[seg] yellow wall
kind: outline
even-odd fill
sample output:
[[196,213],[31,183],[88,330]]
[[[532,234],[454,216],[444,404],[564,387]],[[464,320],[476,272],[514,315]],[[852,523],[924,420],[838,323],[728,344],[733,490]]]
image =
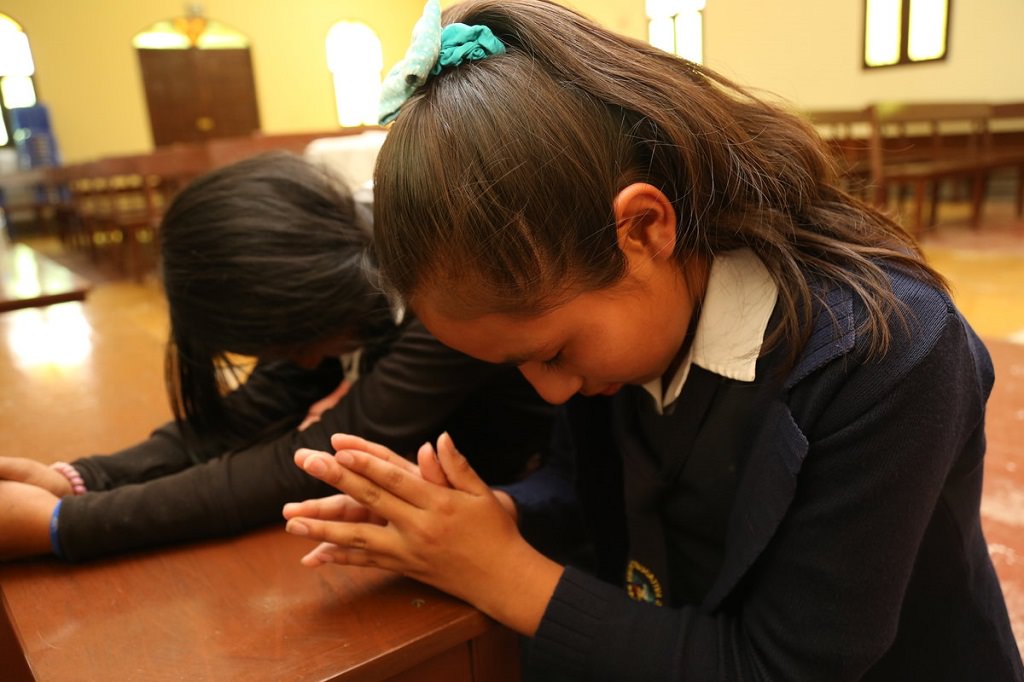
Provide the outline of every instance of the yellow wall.
[[[156,21],[182,14],[184,4],[178,0],[72,0],[0,0],[0,10],[20,23],[28,34],[36,61],[36,81],[39,99],[49,106],[54,128],[64,161],[84,160],[110,154],[143,152],[152,148],[146,103],[131,37]],[[402,56],[421,5],[420,0],[206,0],[203,4],[206,15],[238,30],[250,38],[262,127],[268,133],[326,130],[337,127],[332,79],[326,68],[325,37],[330,25],[341,20],[361,20],[375,30],[383,43],[385,70]]]
[[779,3],[754,0],[708,0],[705,15],[705,64],[743,83],[774,92],[805,108],[861,107],[873,101],[890,100],[915,101],[1019,101],[1024,99],[1024,50],[1021,46],[1021,31],[1024,26],[1024,0],[952,0],[948,58],[940,62],[866,70],[862,68],[863,0],[788,0]]
[[[878,99],[1017,100],[1024,98],[1024,51],[1019,48],[1019,29],[1024,21],[1024,0],[974,0],[954,3],[949,58],[941,63],[866,72],[859,67],[862,1],[826,2],[819,0],[709,0],[705,14],[705,63],[746,84],[773,91],[804,107],[857,107]],[[75,161],[109,154],[147,151],[151,144],[145,101],[131,36],[158,20],[181,14],[182,0],[0,0],[0,10],[20,22],[28,33],[37,62],[37,83],[41,100],[49,106],[64,160]],[[324,41],[328,28],[336,21],[352,19],[368,23],[383,40],[385,71],[402,56],[424,0],[204,0],[206,14],[241,31],[250,37],[263,131],[270,133],[328,130],[336,126],[333,86],[326,68]],[[643,0],[566,0],[571,5],[615,31],[641,39],[647,35]]]
[[[0,0],[0,10],[22,24],[30,39],[36,61],[38,96],[50,109],[52,121],[64,161],[73,162],[112,154],[144,152],[152,148],[145,98],[136,56],[130,41],[134,35],[158,20],[180,15],[184,9],[181,0],[70,0]],[[332,80],[326,66],[324,41],[328,27],[340,20],[361,20],[375,30],[383,43],[385,71],[402,57],[423,0],[206,0],[203,4],[206,15],[242,32],[250,38],[262,129],[269,133],[327,130],[337,127]],[[579,0],[575,6],[614,30],[639,37],[644,36],[643,0]]]

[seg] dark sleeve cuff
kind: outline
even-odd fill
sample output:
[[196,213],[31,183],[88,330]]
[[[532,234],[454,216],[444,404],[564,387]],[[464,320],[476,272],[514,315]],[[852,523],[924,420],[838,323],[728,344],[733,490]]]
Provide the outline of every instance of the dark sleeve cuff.
[[567,567],[546,610],[533,642],[528,660],[528,680],[612,680],[722,679],[722,672],[717,665],[720,648],[716,639],[713,619],[700,616],[693,608],[671,609],[634,601],[627,596],[624,587],[609,584],[572,567]]
[[614,588],[571,567],[566,567],[546,610],[531,647],[528,665],[531,680],[569,680],[586,679],[587,660],[601,622],[606,616],[609,594]]
[[80,458],[70,462],[83,478],[87,490],[92,492],[108,490],[132,483],[139,483],[171,474],[191,466],[193,462],[174,422],[169,422],[154,430],[147,439],[109,455],[96,455]]

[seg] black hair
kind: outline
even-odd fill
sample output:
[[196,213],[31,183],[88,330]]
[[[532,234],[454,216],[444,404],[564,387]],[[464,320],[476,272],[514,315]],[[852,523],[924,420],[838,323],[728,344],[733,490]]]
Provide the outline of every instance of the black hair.
[[353,347],[386,342],[396,331],[389,302],[375,283],[375,267],[369,253],[373,225],[368,209],[358,205],[346,187],[323,170],[288,152],[271,152],[220,168],[193,181],[169,205],[160,228],[162,276],[170,311],[171,335],[167,348],[165,376],[173,412],[186,435],[208,437],[232,428],[222,400],[231,386],[232,355],[259,356],[271,350],[278,355],[334,336],[351,335]]

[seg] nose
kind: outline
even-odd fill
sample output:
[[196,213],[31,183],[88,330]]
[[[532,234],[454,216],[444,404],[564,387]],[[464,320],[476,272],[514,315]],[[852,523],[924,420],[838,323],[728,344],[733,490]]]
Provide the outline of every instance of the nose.
[[519,370],[536,391],[546,402],[557,405],[565,402],[582,389],[583,382],[582,378],[568,373],[555,371],[542,367],[539,363],[532,362],[519,365]]

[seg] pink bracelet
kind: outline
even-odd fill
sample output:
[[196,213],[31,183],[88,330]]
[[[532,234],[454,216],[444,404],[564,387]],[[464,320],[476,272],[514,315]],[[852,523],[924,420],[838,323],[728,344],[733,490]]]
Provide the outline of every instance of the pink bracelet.
[[83,495],[87,490],[83,479],[77,470],[73,465],[63,462],[56,462],[51,464],[51,468],[60,473],[68,480],[71,486],[73,495]]

